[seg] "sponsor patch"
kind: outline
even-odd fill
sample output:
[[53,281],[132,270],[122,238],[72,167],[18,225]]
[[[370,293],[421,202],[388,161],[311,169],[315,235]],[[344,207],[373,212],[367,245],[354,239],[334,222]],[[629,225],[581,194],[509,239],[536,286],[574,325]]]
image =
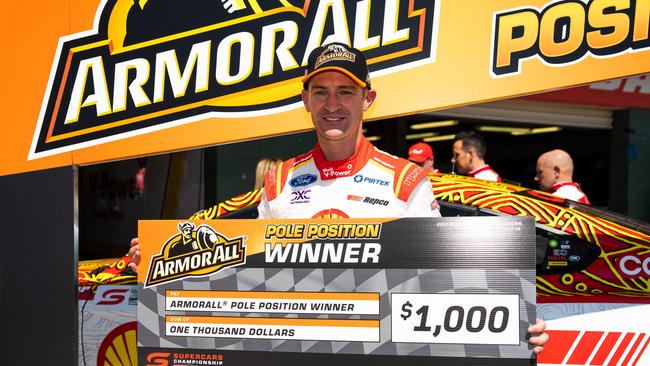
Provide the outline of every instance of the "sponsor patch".
[[375,198],[369,197],[365,197],[363,201],[365,203],[367,203],[371,205],[376,205],[387,206],[389,203],[389,201]]
[[402,183],[403,186],[409,186],[417,182],[420,182],[417,179],[420,174],[423,170],[420,167],[416,167],[418,168],[412,170],[404,179]]
[[373,205],[387,206],[390,202],[386,200],[379,199],[371,197],[367,197],[354,195],[347,195],[347,200],[366,203],[375,206]]
[[333,178],[346,177],[350,175],[353,167],[352,164],[348,164],[344,167],[340,167],[337,169],[330,167],[322,169],[321,171],[324,177],[330,179],[328,178]]
[[357,183],[365,183],[383,186],[387,186],[391,183],[388,181],[379,179],[366,176],[364,176],[359,174],[354,176],[354,182]]
[[309,185],[315,183],[318,179],[316,175],[310,174],[303,174],[296,177],[295,177],[289,181],[289,185],[293,187],[301,187]]
[[568,263],[565,261],[550,261],[546,264],[550,267],[564,267],[568,266]]
[[301,191],[292,191],[291,194],[292,198],[291,199],[290,204],[307,203],[309,203],[311,198],[310,199],[311,190],[303,190]]

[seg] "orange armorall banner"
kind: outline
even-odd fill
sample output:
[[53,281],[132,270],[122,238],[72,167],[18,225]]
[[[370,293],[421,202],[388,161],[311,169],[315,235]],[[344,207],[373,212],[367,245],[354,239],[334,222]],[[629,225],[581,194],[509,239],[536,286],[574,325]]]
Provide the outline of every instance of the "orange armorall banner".
[[372,120],[494,100],[650,72],[650,0],[483,1],[467,0],[296,1],[292,0],[257,1],[251,0],[175,2],[158,0],[52,1],[36,5],[29,2],[11,0],[2,4],[2,40],[7,53],[2,66],[2,154],[1,175],[68,165],[87,164],[303,131],[312,126],[299,101],[307,54],[320,44],[340,41],[362,49],[370,63],[372,87],[378,90],[378,99],[365,117]]

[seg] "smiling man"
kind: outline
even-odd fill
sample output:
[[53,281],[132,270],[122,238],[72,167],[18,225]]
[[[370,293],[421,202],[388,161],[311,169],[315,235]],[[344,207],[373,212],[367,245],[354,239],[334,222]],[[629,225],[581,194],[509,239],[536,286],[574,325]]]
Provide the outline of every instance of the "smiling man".
[[413,217],[440,217],[439,208],[426,173],[418,165],[376,149],[362,134],[363,113],[369,109],[376,97],[376,91],[371,88],[366,60],[360,51],[343,44],[333,43],[316,49],[309,55],[307,72],[303,80],[302,100],[315,128],[318,142],[313,150],[284,162],[268,173],[265,180],[265,191],[258,209],[260,218]]
[[[307,112],[309,112],[317,135],[317,144],[311,151],[281,163],[266,174],[264,191],[258,210],[260,219],[307,218],[378,218],[401,217],[440,217],[440,212],[427,173],[418,165],[377,149],[363,137],[361,126],[364,114],[375,100],[376,92],[371,87],[367,63],[361,51],[343,44],[335,43],[313,49],[308,60],[308,67],[303,83],[302,99]],[[546,323],[539,319],[536,324],[530,326],[528,330],[532,335],[529,341],[534,347],[535,354],[541,352],[549,337],[544,331]],[[137,264],[141,261],[138,241],[134,238],[129,255],[133,260],[133,268],[137,270]]]
[[[265,181],[265,191],[258,207],[259,218],[324,218],[347,217],[355,218],[374,217],[440,217],[439,208],[426,173],[422,168],[413,163],[378,150],[363,137],[361,126],[364,112],[369,109],[376,97],[376,91],[371,88],[366,59],[360,51],[343,44],[335,43],[315,49],[308,58],[308,69],[303,81],[302,100],[315,128],[318,141],[314,149],[302,155],[284,162],[267,174]],[[539,320],[527,330],[533,335],[529,341],[534,347],[535,354],[541,352],[549,337],[545,332],[545,321]]]

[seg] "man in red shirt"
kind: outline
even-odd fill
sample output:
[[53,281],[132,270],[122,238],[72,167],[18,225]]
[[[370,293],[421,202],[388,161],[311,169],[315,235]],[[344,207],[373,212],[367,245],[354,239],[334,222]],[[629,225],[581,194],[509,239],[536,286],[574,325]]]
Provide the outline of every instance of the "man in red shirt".
[[562,150],[556,149],[542,154],[537,161],[535,181],[537,181],[541,190],[547,192],[551,193],[557,196],[586,204],[590,204],[589,200],[577,183],[573,182],[573,173],[574,165],[572,159],[568,153]]
[[413,162],[421,166],[424,171],[428,173],[439,173],[438,169],[434,168],[434,162],[435,162],[433,150],[430,145],[424,142],[420,142],[413,144],[409,149],[408,154],[408,160]]

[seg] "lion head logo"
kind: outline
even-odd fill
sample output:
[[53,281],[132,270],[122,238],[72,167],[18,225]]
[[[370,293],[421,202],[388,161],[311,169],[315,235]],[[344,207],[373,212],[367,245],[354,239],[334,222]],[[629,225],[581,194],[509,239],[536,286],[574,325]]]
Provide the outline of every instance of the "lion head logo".
[[179,233],[168,240],[165,244],[163,252],[164,257],[168,259],[177,257],[204,250],[213,250],[216,245],[223,244],[229,241],[224,236],[218,233],[212,228],[206,225],[202,225],[195,229],[195,224],[188,222],[178,223]]

